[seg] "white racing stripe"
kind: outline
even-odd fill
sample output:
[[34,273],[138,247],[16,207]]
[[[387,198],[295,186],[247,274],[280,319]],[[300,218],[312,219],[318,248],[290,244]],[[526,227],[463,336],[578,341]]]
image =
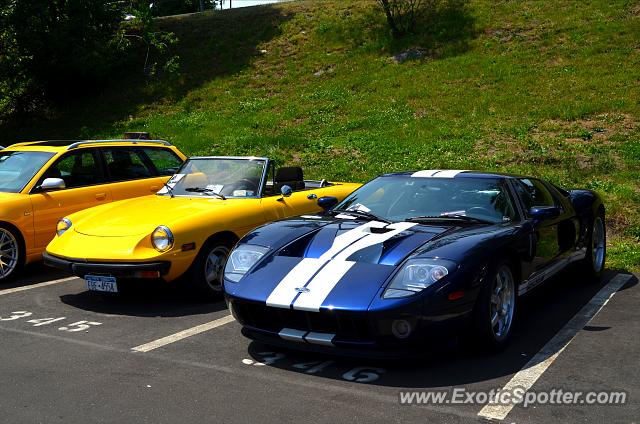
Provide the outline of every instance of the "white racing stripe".
[[267,306],[284,308],[288,309],[298,293],[295,289],[305,286],[310,279],[335,255],[353,243],[370,234],[367,230],[371,227],[384,227],[385,224],[374,221],[371,221],[341,234],[335,238],[331,247],[319,258],[305,258],[292,269],[270,294],[266,301]]
[[[270,294],[265,302],[267,306],[289,309],[292,304],[294,309],[317,312],[329,294],[356,262],[345,260],[355,252],[386,241],[416,224],[405,222],[390,224],[375,221],[371,221],[345,232],[335,238],[330,248],[318,258],[304,258],[286,275]],[[372,233],[370,228],[386,228],[391,230],[383,233]],[[308,292],[299,292],[299,288],[307,287]]]
[[[594,296],[546,345],[517,373],[512,378],[500,391],[505,392],[513,392],[517,388],[523,388],[527,392],[575,337],[606,304],[619,289],[631,279],[631,275],[624,275],[620,274],[615,277]],[[477,415],[488,420],[504,420],[515,405],[514,403],[502,404],[490,404],[484,406]]]
[[322,259],[314,258],[305,258],[295,266],[275,288],[268,297],[266,301],[267,306],[289,309],[291,304],[298,293],[295,289],[304,286],[318,271],[327,261]]
[[384,228],[387,224],[375,221],[370,221],[338,236],[334,240],[331,247],[322,255],[321,254],[320,259],[329,260],[350,245],[372,234],[369,230],[371,228]]
[[303,310],[307,311],[318,312],[320,307],[329,294],[337,284],[355,263],[351,261],[332,260],[319,272],[307,286],[310,292],[301,293],[293,304],[293,308],[297,310]]
[[458,174],[467,171],[465,170],[422,170],[424,171],[419,171],[412,174],[411,177],[424,177],[445,178],[454,178]]
[[78,279],[78,277],[67,277],[69,278],[64,278],[50,281],[31,285],[18,287],[4,290],[0,290],[0,295],[5,295],[18,292],[53,285],[63,283],[69,281]]
[[165,337],[156,340],[130,349],[137,352],[148,352],[175,342],[201,333],[223,325],[235,321],[231,314],[210,322],[199,325]]
[[293,308],[296,309],[317,312],[329,294],[356,262],[345,260],[354,253],[368,247],[383,243],[398,234],[418,224],[415,223],[401,222],[389,225],[385,228],[392,230],[384,233],[371,233],[366,237],[361,238],[338,253],[333,258],[313,279],[307,286],[309,292],[300,294],[293,304]]

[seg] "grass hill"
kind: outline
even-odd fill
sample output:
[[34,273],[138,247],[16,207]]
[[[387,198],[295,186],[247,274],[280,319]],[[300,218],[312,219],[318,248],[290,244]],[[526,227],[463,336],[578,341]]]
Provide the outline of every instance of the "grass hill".
[[[145,130],[175,143],[188,154],[234,154],[267,155],[303,166],[310,177],[364,181],[382,172],[431,168],[498,170],[543,176],[565,187],[588,187],[603,193],[608,209],[610,266],[636,271],[640,270],[640,6],[632,0],[487,1],[452,2],[436,11],[415,35],[398,42],[391,39],[375,0],[309,0],[275,5],[161,19],[160,26],[176,33],[180,40],[177,51],[182,61],[181,75],[153,83],[143,80],[136,62],[97,93],[53,110],[50,118],[1,129],[7,142],[39,138],[116,137],[126,130]],[[419,57],[397,64],[391,56],[409,50]]]

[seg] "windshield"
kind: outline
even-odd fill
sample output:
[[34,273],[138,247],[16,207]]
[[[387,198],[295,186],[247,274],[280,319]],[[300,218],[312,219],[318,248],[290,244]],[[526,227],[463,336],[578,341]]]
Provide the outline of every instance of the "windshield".
[[54,153],[43,152],[7,151],[0,151],[0,192],[7,192],[18,193],[24,188],[45,163],[53,157]]
[[194,196],[234,198],[243,197],[255,197],[259,196],[266,163],[264,159],[226,158],[194,158],[188,160],[177,173],[171,178],[167,184],[158,194],[163,195],[171,194],[177,196],[183,195]]
[[499,179],[469,178],[423,178],[407,176],[384,176],[367,183],[334,208],[338,210],[350,210],[368,213],[389,221],[400,221],[420,217],[434,217],[438,219],[461,217],[469,217],[494,223],[506,222],[515,219],[514,208],[505,183]]

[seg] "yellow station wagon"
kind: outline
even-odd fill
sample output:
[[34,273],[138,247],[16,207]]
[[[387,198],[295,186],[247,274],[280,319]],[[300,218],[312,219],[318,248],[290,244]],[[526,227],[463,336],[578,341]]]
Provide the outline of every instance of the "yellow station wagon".
[[157,195],[145,196],[88,209],[66,217],[59,224],[57,237],[50,243],[44,256],[46,264],[68,270],[85,279],[90,290],[116,292],[123,282],[144,278],[171,281],[182,276],[205,294],[220,294],[222,289],[222,273],[230,250],[241,237],[251,230],[267,222],[307,213],[314,213],[338,203],[361,184],[304,180],[301,167],[284,167],[276,169],[274,163],[267,158],[247,157],[195,157],[189,159]]
[[46,246],[56,234],[56,225],[60,218],[83,209],[119,200],[156,193],[182,164],[186,158],[177,148],[163,140],[92,140],[88,141],[39,141],[15,144],[0,151],[0,282],[12,277],[26,264],[40,259]]

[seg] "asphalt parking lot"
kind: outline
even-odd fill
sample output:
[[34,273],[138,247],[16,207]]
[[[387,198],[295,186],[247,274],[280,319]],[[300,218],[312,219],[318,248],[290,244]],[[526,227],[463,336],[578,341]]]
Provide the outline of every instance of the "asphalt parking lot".
[[[522,423],[558,421],[569,422],[638,422],[640,415],[640,372],[638,368],[638,348],[640,344],[640,290],[636,276],[608,271],[601,285],[585,285],[568,271],[522,300],[512,345],[499,355],[484,356],[464,347],[426,356],[420,360],[372,362],[284,351],[249,341],[240,335],[240,326],[230,318],[224,302],[205,303],[173,286],[146,286],[125,296],[106,296],[86,291],[83,281],[35,264],[17,282],[0,286],[0,369],[4,380],[0,390],[0,412],[3,423],[230,422],[482,422],[488,419]],[[623,391],[627,396],[625,405],[545,404],[492,409],[476,403],[400,405],[400,390],[436,392],[463,388],[469,392],[483,392],[522,384],[530,391]]]

